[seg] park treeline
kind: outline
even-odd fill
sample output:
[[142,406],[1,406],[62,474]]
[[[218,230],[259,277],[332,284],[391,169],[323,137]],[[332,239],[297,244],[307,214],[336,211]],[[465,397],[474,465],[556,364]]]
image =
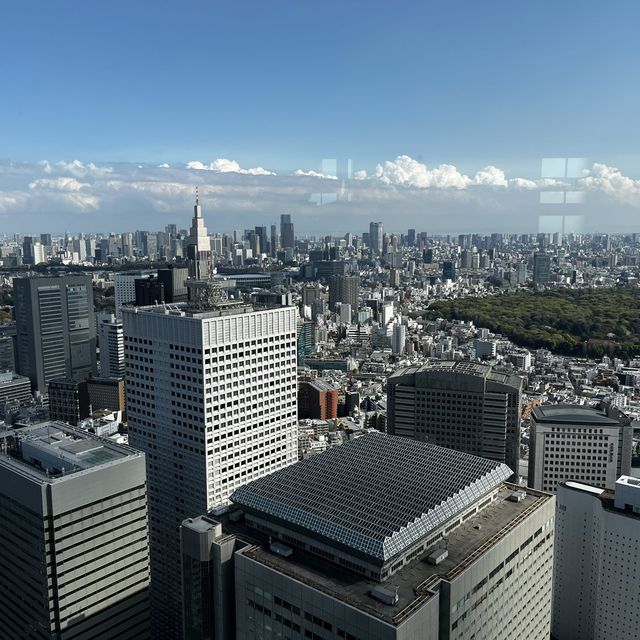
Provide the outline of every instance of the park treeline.
[[584,289],[565,289],[557,291],[508,293],[480,298],[467,298],[434,302],[424,315],[429,319],[444,318],[451,320],[472,320],[476,326],[489,328],[493,332],[503,334],[518,345],[534,349],[545,348],[564,355],[600,357],[606,354],[625,358],[640,354],[640,289],[636,286],[622,286],[614,288]]

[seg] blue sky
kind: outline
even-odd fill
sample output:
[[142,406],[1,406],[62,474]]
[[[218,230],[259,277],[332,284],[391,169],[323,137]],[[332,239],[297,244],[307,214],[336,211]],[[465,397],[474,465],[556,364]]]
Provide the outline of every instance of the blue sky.
[[[405,155],[433,167],[445,162],[470,175],[490,164],[499,167],[510,177],[539,178],[541,157],[583,157],[620,168],[625,175],[639,177],[640,93],[638,83],[640,3],[635,0],[608,3],[592,0],[455,2],[323,1],[253,2],[126,1],[99,2],[22,0],[3,3],[0,24],[0,158],[9,163],[66,162],[178,164],[227,158],[245,167],[262,166],[280,174],[302,169],[319,171],[321,158],[353,158],[355,168],[373,172],[377,164]],[[19,188],[15,182],[5,182],[0,189]]]
[[0,38],[2,97],[0,104],[0,155],[15,160],[77,158],[98,161],[185,162],[194,158],[231,157],[242,163],[267,165],[282,170],[316,162],[322,157],[352,157],[365,168],[402,153],[430,162],[497,163],[524,166],[541,156],[623,156],[634,154],[640,142],[637,31],[640,18],[640,2],[552,1],[532,2],[288,2],[32,2],[3,2]]

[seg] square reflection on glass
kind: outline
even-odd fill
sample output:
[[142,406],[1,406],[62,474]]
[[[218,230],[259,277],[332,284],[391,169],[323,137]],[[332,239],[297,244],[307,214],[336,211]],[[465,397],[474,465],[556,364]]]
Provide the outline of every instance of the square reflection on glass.
[[546,178],[562,178],[566,177],[567,162],[567,158],[543,158],[541,168],[541,177]]

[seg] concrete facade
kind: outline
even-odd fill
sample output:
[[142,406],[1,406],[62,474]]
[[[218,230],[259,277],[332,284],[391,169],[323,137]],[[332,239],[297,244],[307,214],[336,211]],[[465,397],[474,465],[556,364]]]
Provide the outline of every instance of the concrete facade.
[[576,481],[612,489],[618,476],[630,474],[631,464],[633,432],[630,420],[614,407],[591,407],[568,405],[534,406],[531,417],[529,463],[529,485],[539,490],[553,492],[562,481]]
[[92,280],[90,276],[66,276],[55,277],[16,278],[14,282],[15,300],[15,313],[17,329],[16,345],[18,372],[30,378],[33,389],[45,394],[48,381],[57,378],[82,378],[96,372],[96,328],[93,304]]
[[576,482],[566,482],[559,485],[557,491],[556,531],[554,573],[552,631],[555,640],[630,640],[636,638],[640,627],[640,571],[637,560],[640,555],[640,480],[623,476],[616,483],[614,492]]
[[117,640],[149,638],[149,578],[147,504],[144,454],[127,447],[112,444],[60,423],[52,422],[0,433],[0,514],[2,518],[0,557],[3,579],[0,585],[0,638],[11,640],[22,638],[61,640]]
[[123,311],[127,376],[126,394],[130,444],[148,453],[153,615],[158,637],[176,638],[181,626],[180,555],[179,527],[183,520],[228,503],[230,495],[242,484],[293,463],[297,458],[296,313],[293,307],[255,311],[249,306],[232,306],[205,312],[192,312],[184,305],[165,311],[156,307],[127,309]]
[[518,472],[522,378],[495,373],[490,366],[463,362],[445,361],[400,369],[389,377],[387,385],[389,433],[432,443],[506,463],[514,472]]

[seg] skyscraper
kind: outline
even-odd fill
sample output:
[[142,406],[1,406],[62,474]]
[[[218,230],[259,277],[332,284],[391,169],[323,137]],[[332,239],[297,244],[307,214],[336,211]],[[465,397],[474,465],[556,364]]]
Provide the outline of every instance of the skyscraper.
[[187,242],[187,248],[188,270],[189,279],[198,280],[206,280],[212,277],[213,273],[212,257],[211,246],[207,231],[202,214],[198,193],[196,191],[196,199],[194,207],[194,215],[191,228],[190,235]]
[[351,310],[357,310],[358,306],[360,283],[360,278],[356,275],[334,275],[329,278],[329,305],[331,310],[334,311],[337,303],[343,303],[351,305]]
[[19,373],[30,378],[33,389],[45,393],[48,381],[57,378],[82,378],[96,372],[96,328],[94,316],[92,282],[91,277],[82,275],[67,275],[55,277],[18,278],[14,280],[16,322],[17,326],[16,348]]
[[397,371],[388,378],[387,386],[388,402],[388,433],[425,441],[506,463],[517,475],[519,458],[522,378],[495,372],[491,366],[460,361],[442,361],[408,367]]
[[179,638],[181,620],[179,526],[185,518],[227,504],[231,493],[242,484],[297,461],[296,310],[292,306],[255,311],[250,306],[222,303],[207,310],[196,310],[193,305],[176,305],[171,308],[154,307],[130,308],[123,311],[127,379],[127,406],[130,444],[148,454],[153,615],[157,638]]
[[551,256],[544,254],[536,253],[534,256],[534,268],[533,279],[536,284],[547,284],[550,280],[550,270]]
[[640,569],[637,564],[640,553],[640,480],[622,475],[615,484],[615,492],[607,491],[594,486],[571,481],[561,483],[557,488],[556,530],[553,591],[552,637],[559,640],[606,639],[631,640],[636,638],[640,624]]
[[98,314],[98,341],[100,352],[100,364],[101,376],[106,378],[115,377],[123,377],[125,373],[124,352],[124,341],[122,320],[117,319],[114,314]]
[[613,489],[617,477],[630,474],[633,440],[633,429],[630,419],[615,407],[603,404],[597,408],[579,405],[546,405],[534,407],[531,416],[529,455],[529,485],[540,490],[554,492],[559,483],[570,480],[587,483],[598,487]]
[[456,266],[454,261],[450,260],[445,260],[442,264],[443,274],[442,276],[443,280],[449,280],[454,281],[457,279]]
[[369,246],[371,250],[380,254],[382,253],[383,249],[383,242],[384,230],[382,222],[370,222],[369,241]]
[[1,638],[23,638],[91,640],[136,640],[149,638],[149,578],[147,504],[144,454],[127,447],[114,444],[60,423],[52,422],[0,432],[0,517],[2,521],[0,600]]
[[[229,516],[192,518],[183,523],[185,626],[191,639],[238,637],[247,640],[262,638],[324,638],[409,640],[522,638],[548,640],[550,627],[554,497],[537,492],[524,492],[504,481],[512,473],[506,465],[424,443],[371,433],[239,488],[233,495],[234,510]],[[228,613],[235,599],[236,620]]]
[[294,226],[291,220],[291,216],[288,214],[281,214],[281,220],[280,227],[281,245],[282,249],[294,248],[295,242]]

